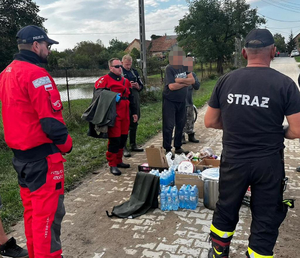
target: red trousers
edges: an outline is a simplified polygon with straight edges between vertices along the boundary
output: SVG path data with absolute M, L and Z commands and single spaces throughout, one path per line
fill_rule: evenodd
M 65 214 L 64 202 L 64 171 L 63 162 L 65 161 L 60 153 L 55 153 L 41 160 L 33 162 L 23 162 L 14 158 L 13 163 L 15 168 L 18 173 L 18 177 L 20 186 L 20 192 L 24 208 L 24 217 L 25 233 L 27 240 L 27 245 L 29 256 L 31 258 L 60 258 L 62 252 L 60 238 L 60 232 L 62 219 Z
M 106 152 L 106 156 L 108 163 L 110 167 L 114 167 L 118 164 L 122 163 L 123 151 L 124 146 L 125 146 L 128 134 L 130 122 L 129 115 L 129 101 L 127 100 L 121 100 L 121 102 L 117 104 L 117 115 L 114 126 L 108 128 L 108 135 L 109 139 L 108 144 L 108 151 Z

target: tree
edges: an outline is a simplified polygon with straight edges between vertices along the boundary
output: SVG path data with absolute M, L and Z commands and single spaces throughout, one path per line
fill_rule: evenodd
M 117 39 L 113 39 L 109 41 L 109 45 L 108 50 L 110 53 L 110 54 L 119 52 L 123 51 L 127 48 L 129 44 L 128 42 L 124 42 L 120 41 Z
M 193 1 L 189 1 L 189 13 L 184 16 L 179 22 L 179 25 L 174 28 L 178 36 L 179 45 L 184 47 L 186 52 L 193 52 L 195 56 L 207 62 L 217 61 L 217 70 L 219 74 L 223 74 L 223 63 L 230 58 L 235 49 L 235 38 L 245 37 L 250 30 L 265 22 L 265 20 L 257 15 L 257 9 L 250 9 L 250 5 L 246 4 L 245 0 L 239 0 L 235 1 L 229 0 L 195 0 Z
M 281 52 L 285 52 L 286 50 L 285 38 L 284 38 L 281 34 L 277 33 L 275 35 L 274 33 L 274 37 L 273 35 L 274 39 L 275 45 L 278 51 Z
M 161 37 L 160 35 L 152 34 L 150 38 L 152 39 L 150 40 L 154 40 Z
M 98 67 L 102 65 L 102 57 L 100 57 L 102 52 L 106 50 L 101 40 L 97 40 L 97 42 L 95 43 L 91 41 L 83 41 L 77 44 L 74 49 L 73 48 L 74 53 L 72 57 L 72 61 L 74 62 L 73 66 L 77 68 L 90 69 L 95 69 L 100 68 Z
M 36 5 L 36 3 L 30 0 L 0 0 L 0 57 L 1 55 L 0 64 L 0 70 L 2 71 L 9 63 L 13 59 L 13 54 L 17 52 L 17 48 L 16 35 L 19 30 L 23 27 L 29 25 L 36 25 L 42 27 L 43 22 L 47 19 L 38 16 L 39 6 Z
M 131 52 L 130 53 L 130 54 L 134 61 L 135 60 L 136 62 L 136 59 L 140 59 L 141 55 L 141 53 L 137 48 L 133 48 Z
M 289 37 L 289 40 L 286 46 L 286 49 L 288 53 L 292 53 L 290 52 L 296 48 L 296 43 L 294 39 L 294 37 L 292 31 L 291 32 L 291 33 Z

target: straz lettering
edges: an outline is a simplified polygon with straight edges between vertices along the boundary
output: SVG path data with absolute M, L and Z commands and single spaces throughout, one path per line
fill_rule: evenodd
M 262 97 L 256 96 L 253 97 L 248 95 L 242 94 L 235 94 L 229 93 L 227 98 L 227 102 L 230 104 L 243 105 L 250 106 L 254 106 L 264 108 L 269 108 L 269 105 L 268 105 L 270 98 L 266 97 Z

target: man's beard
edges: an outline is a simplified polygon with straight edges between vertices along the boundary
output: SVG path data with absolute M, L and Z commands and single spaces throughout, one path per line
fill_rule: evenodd
M 40 59 L 40 63 L 47 64 L 48 62 L 47 57 L 48 59 L 48 56 L 44 57 L 42 56 L 44 56 L 42 51 L 41 50 L 39 55 Z
M 47 57 L 43 58 L 45 57 L 40 56 L 40 59 L 41 63 L 47 64 L 48 62 Z

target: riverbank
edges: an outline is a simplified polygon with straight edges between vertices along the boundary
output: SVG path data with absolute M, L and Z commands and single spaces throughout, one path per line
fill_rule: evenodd
M 65 164 L 65 187 L 66 191 L 70 191 L 80 184 L 82 180 L 98 168 L 106 164 L 105 154 L 107 146 L 107 140 L 88 137 L 86 135 L 88 128 L 88 123 L 82 120 L 81 116 L 84 111 L 90 104 L 91 99 L 83 99 L 79 100 L 73 100 L 70 102 L 71 112 L 69 112 L 68 103 L 64 102 L 64 107 L 63 115 L 67 125 L 69 132 L 73 139 L 74 144 L 72 152 L 66 156 L 67 161 Z M 3 136 L 2 120 L 0 126 L 0 183 L 1 181 L 0 194 L 2 199 L 3 207 L 0 213 L 4 225 L 6 230 L 12 225 L 22 218 L 23 209 L 19 194 L 19 188 L 16 173 L 11 165 L 12 154 L 11 150 L 6 146 Z M 161 131 L 162 124 L 161 97 L 161 92 L 155 92 L 143 95 L 143 99 L 141 109 L 141 117 L 138 128 L 137 143 L 142 144 Z M 210 96 L 216 81 L 217 80 L 210 80 L 201 83 L 200 91 L 195 91 L 194 98 L 194 102 L 197 107 L 203 106 Z

